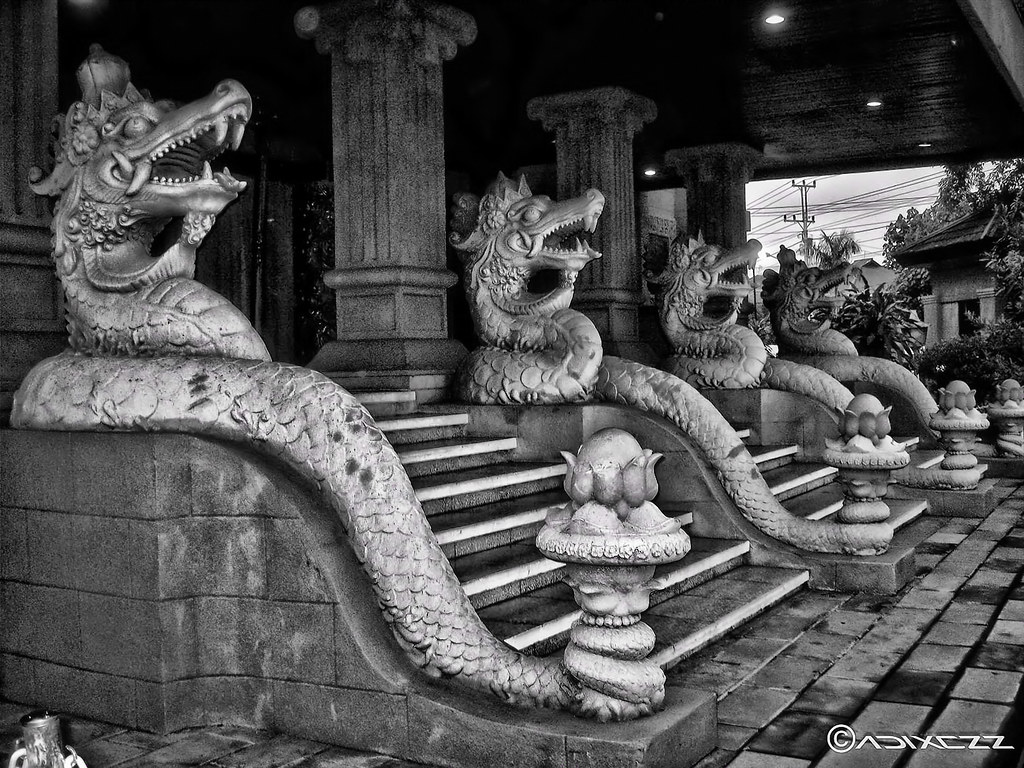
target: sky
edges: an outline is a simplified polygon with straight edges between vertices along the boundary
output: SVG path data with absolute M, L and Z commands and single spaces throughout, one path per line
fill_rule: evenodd
M 912 206 L 921 211 L 935 201 L 938 183 L 943 175 L 942 166 L 847 174 L 777 179 L 749 183 L 746 188 L 747 207 L 751 217 L 751 230 L 748 236 L 760 241 L 763 246 L 757 267 L 758 273 L 777 266 L 776 254 L 782 244 L 795 250 L 801 239 L 801 224 L 783 221 L 783 215 L 800 217 L 800 190 L 791 183 L 816 182 L 816 187 L 808 190 L 808 213 L 816 220 L 809 225 L 809 236 L 819 240 L 822 230 L 830 234 L 845 228 L 852 231 L 862 248 L 861 257 L 876 256 L 880 262 L 884 233 L 890 223 Z

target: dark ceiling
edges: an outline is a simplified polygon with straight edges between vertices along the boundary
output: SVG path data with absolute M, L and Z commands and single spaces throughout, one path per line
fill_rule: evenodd
M 660 116 L 636 138 L 637 164 L 662 168 L 655 180 L 639 179 L 641 186 L 679 185 L 661 165 L 665 150 L 704 143 L 739 141 L 765 150 L 765 161 L 756 173 L 765 178 L 1024 155 L 1024 114 L 953 0 L 484 0 L 454 0 L 478 21 L 478 39 L 444 66 L 447 165 L 481 187 L 498 171 L 555 160 L 551 137 L 526 116 L 526 102 L 534 96 L 603 85 L 622 85 L 656 101 Z M 61 104 L 75 98 L 73 71 L 93 41 L 130 61 L 135 83 L 161 97 L 193 99 L 224 77 L 235 77 L 247 85 L 256 98 L 264 137 L 270 139 L 276 156 L 323 175 L 330 137 L 329 61 L 293 33 L 292 15 L 309 0 L 60 0 Z M 788 19 L 783 25 L 766 26 L 763 16 L 778 8 Z M 879 109 L 864 106 L 871 96 L 884 101 Z

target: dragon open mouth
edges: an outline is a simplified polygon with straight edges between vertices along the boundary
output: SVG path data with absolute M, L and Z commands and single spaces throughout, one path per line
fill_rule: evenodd
M 188 132 L 159 147 L 148 156 L 152 164 L 151 181 L 160 184 L 181 184 L 216 178 L 210 162 L 227 149 L 238 150 L 248 116 L 248 109 L 239 104 L 229 108 L 208 122 L 195 126 Z M 216 175 L 235 181 L 227 171 Z
M 602 257 L 601 253 L 592 248 L 588 242 L 580 237 L 578 233 L 595 231 L 601 212 L 600 208 L 587 212 L 573 219 L 561 222 L 549 230 L 541 234 L 541 249 L 548 258 L 570 262 L 566 266 L 567 270 L 577 272 L 590 260 Z M 581 258 L 582 262 L 574 266 Z

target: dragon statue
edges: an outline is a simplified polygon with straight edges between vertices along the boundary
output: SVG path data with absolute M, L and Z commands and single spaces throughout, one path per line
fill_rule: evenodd
M 36 192 L 58 197 L 52 228 L 57 273 L 66 292 L 70 350 L 42 362 L 31 371 L 16 394 L 11 419 L 14 428 L 48 430 L 185 432 L 238 443 L 287 465 L 315 489 L 338 516 L 370 580 L 384 616 L 408 657 L 430 675 L 454 679 L 519 705 L 573 708 L 581 689 L 557 661 L 519 654 L 492 635 L 478 617 L 434 536 L 396 452 L 357 400 L 322 374 L 303 368 L 270 361 L 264 343 L 242 314 L 213 291 L 192 280 L 195 252 L 217 215 L 245 186 L 226 171 L 211 171 L 210 160 L 239 141 L 251 111 L 250 96 L 238 82 L 222 81 L 208 96 L 181 107 L 148 99 L 131 85 L 127 64 L 95 46 L 78 72 L 83 98 L 68 110 L 55 150 L 56 164 L 50 175 L 34 174 Z
M 533 195 L 524 179 L 516 184 L 501 174 L 481 198 L 467 194 L 457 195 L 452 211 L 452 243 L 466 261 L 465 289 L 484 347 L 472 355 L 458 374 L 458 394 L 463 400 L 476 404 L 583 402 L 592 397 L 649 411 L 676 423 L 689 436 L 716 470 L 724 487 L 748 521 L 771 537 L 805 550 L 873 555 L 887 550 L 893 531 L 888 524 L 842 525 L 829 521 L 810 521 L 793 515 L 776 500 L 747 450 L 725 418 L 687 382 L 671 374 L 638 363 L 603 354 L 600 338 L 589 319 L 570 308 L 575 275 L 590 261 L 602 256 L 574 235 L 581 229 L 594 227 L 602 206 L 601 194 L 592 189 L 580 197 L 555 203 L 544 195 Z M 558 273 L 557 285 L 544 295 L 532 292 L 529 284 L 545 269 Z
M 929 391 L 920 380 L 909 371 L 893 361 L 859 355 L 852 341 L 843 334 L 831 328 L 831 313 L 845 301 L 838 291 L 849 281 L 852 269 L 848 263 L 824 270 L 817 267 L 808 267 L 789 249 L 783 246 L 779 253 L 780 271 L 767 270 L 764 277 L 763 300 L 770 313 L 773 330 L 783 357 L 821 370 L 840 381 L 869 382 L 899 393 L 907 400 L 918 426 L 919 434 L 928 438 L 929 443 L 934 441 L 934 433 L 929 426 L 930 419 L 937 407 Z
M 832 410 L 844 408 L 854 396 L 833 377 L 811 367 L 770 357 L 764 343 L 754 331 L 737 324 L 739 304 L 750 288 L 747 271 L 757 257 L 761 245 L 756 239 L 730 252 L 704 242 L 700 236 L 696 241 L 681 234 L 671 244 L 665 264 L 656 272 L 648 257 L 644 274 L 656 299 L 662 329 L 675 351 L 665 362 L 665 369 L 698 388 L 733 389 L 756 387 L 793 392 L 811 397 Z

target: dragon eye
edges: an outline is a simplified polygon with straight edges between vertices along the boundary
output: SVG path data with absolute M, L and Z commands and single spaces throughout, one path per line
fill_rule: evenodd
M 526 223 L 533 223 L 537 221 L 541 218 L 541 214 L 538 209 L 531 207 L 525 210 L 522 217 Z
M 127 120 L 122 130 L 123 135 L 129 139 L 135 139 L 149 132 L 152 127 L 152 123 L 143 117 L 137 116 Z

